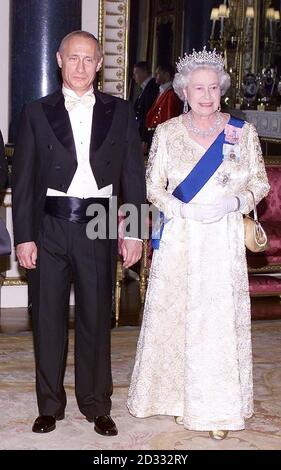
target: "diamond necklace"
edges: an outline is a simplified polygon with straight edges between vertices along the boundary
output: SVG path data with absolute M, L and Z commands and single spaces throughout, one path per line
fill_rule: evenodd
M 209 129 L 205 130 L 200 129 L 194 126 L 191 112 L 187 114 L 188 126 L 188 130 L 193 132 L 194 133 L 203 137 L 207 137 L 211 135 L 220 127 L 222 123 L 222 119 L 218 111 L 215 113 L 217 114 L 214 126 L 210 127 Z

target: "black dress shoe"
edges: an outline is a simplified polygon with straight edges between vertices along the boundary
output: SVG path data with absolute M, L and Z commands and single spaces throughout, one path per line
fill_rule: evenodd
M 47 433 L 52 431 L 56 429 L 56 420 L 60 420 L 64 419 L 64 413 L 62 413 L 62 414 L 56 417 L 49 415 L 42 415 L 37 417 L 33 425 L 32 430 L 33 432 L 38 433 Z
M 106 436 L 115 436 L 119 433 L 116 426 L 110 415 L 104 415 L 102 416 L 98 416 L 91 418 L 87 417 L 86 419 L 90 422 L 94 422 L 95 423 L 94 430 L 99 434 Z

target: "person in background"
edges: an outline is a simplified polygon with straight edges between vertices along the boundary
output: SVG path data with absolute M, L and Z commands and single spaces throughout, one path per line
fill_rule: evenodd
M 181 114 L 183 109 L 183 104 L 173 89 L 172 81 L 174 77 L 174 67 L 169 64 L 161 64 L 157 66 L 155 73 L 155 80 L 159 88 L 159 93 L 147 114 L 146 121 L 146 127 L 148 135 L 147 139 L 148 141 L 148 147 L 150 148 L 152 140 L 155 130 L 159 124 L 166 122 L 168 120 Z
M 143 149 L 144 155 L 146 155 L 148 149 L 147 144 L 148 140 L 147 131 L 145 124 L 146 116 L 148 111 L 151 107 L 157 96 L 159 92 L 159 86 L 160 85 L 156 84 L 155 78 L 152 77 L 147 63 L 143 61 L 135 63 L 133 70 L 133 77 L 136 83 L 140 88 L 140 92 L 134 103 L 134 109 L 138 126 Z

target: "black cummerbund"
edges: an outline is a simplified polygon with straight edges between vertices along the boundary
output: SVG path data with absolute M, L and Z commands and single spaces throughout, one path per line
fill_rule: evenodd
M 102 205 L 105 209 L 108 214 L 109 208 L 109 204 L 110 198 L 90 198 L 82 199 L 74 197 L 60 196 L 47 196 L 44 209 L 46 213 L 52 216 L 72 222 L 77 223 L 87 223 L 96 216 L 94 214 L 86 216 L 87 209 L 91 204 Z M 98 207 L 95 209 L 98 210 Z

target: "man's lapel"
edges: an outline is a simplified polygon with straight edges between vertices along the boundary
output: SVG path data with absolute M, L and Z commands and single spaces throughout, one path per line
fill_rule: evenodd
M 64 104 L 64 98 L 60 89 L 57 92 L 47 97 L 42 102 L 43 109 L 49 123 L 57 138 L 68 151 L 76 158 L 75 144 L 70 121 L 69 116 Z M 97 91 L 95 91 L 96 102 L 93 111 L 90 151 L 90 159 L 93 159 L 96 152 L 102 145 L 108 134 L 112 123 L 116 101 L 110 96 Z
M 76 153 L 75 144 L 70 121 L 69 116 L 64 104 L 64 97 L 60 89 L 58 91 L 51 95 L 46 98 L 42 103 L 43 109 L 46 115 L 47 119 L 57 138 L 61 143 L 73 156 L 76 160 Z
M 95 91 L 96 102 L 93 110 L 92 129 L 91 135 L 90 154 L 90 159 L 94 159 L 94 155 L 101 146 L 107 137 L 112 123 L 115 107 L 116 102 L 112 96 L 101 93 L 102 92 Z

